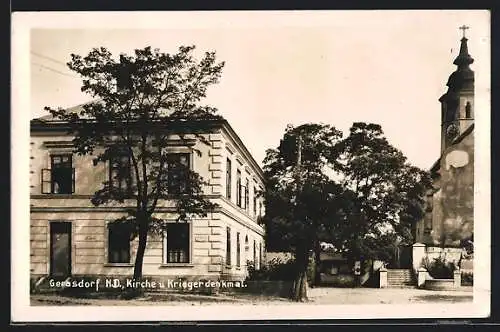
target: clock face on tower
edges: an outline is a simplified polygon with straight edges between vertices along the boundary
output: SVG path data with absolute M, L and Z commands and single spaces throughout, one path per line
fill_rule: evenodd
M 459 129 L 457 125 L 455 124 L 449 124 L 446 130 L 446 135 L 448 139 L 452 139 L 456 137 L 459 133 Z

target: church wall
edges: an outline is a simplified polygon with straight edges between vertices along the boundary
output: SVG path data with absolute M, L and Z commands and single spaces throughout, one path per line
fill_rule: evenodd
M 474 194 L 473 182 L 474 180 L 474 148 L 473 131 L 461 141 L 445 150 L 440 161 L 440 169 L 439 190 L 434 194 L 433 201 L 432 224 L 432 230 L 430 234 L 431 239 L 429 244 L 437 246 L 456 247 L 460 246 L 460 241 L 470 237 L 473 232 L 473 216 Z

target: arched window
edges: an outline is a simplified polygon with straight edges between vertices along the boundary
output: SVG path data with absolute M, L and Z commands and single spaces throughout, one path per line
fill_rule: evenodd
M 472 117 L 472 113 L 471 104 L 468 100 L 465 107 L 465 116 L 466 118 L 470 118 Z

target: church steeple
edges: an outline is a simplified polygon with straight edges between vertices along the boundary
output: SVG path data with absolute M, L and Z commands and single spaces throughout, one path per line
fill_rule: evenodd
M 470 55 L 468 51 L 467 39 L 465 35 L 465 31 L 470 28 L 465 25 L 459 28 L 463 30 L 463 34 L 460 45 L 460 50 L 458 55 L 452 63 L 458 67 L 450 76 L 447 83 L 448 90 L 439 100 L 442 105 L 442 137 L 441 152 L 452 144 L 454 139 L 468 128 L 472 124 L 474 115 L 473 107 L 474 95 L 474 73 L 470 67 L 474 60 Z
M 453 63 L 458 66 L 459 69 L 469 69 L 470 71 L 469 65 L 473 63 L 473 61 L 474 61 L 470 55 L 469 56 L 467 42 L 468 40 L 465 35 L 465 31 L 470 28 L 469 27 L 464 25 L 459 28 L 463 31 L 463 36 L 461 40 L 461 42 L 459 54 Z

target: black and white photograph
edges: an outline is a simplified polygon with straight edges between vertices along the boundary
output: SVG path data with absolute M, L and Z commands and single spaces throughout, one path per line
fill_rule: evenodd
M 488 318 L 490 307 L 490 12 L 483 10 L 301 10 L 296 11 L 20 12 L 12 14 L 12 248 L 11 252 L 12 320 L 21 322 L 136 321 L 222 321 L 294 319 Z

